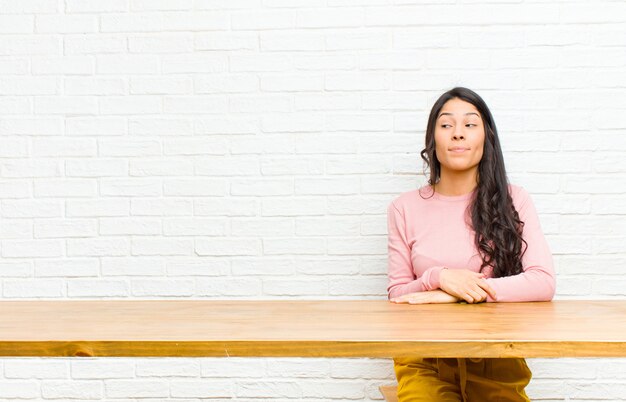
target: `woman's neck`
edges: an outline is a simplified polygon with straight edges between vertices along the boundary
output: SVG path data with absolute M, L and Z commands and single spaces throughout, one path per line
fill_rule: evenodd
M 477 187 L 477 169 L 461 172 L 452 172 L 442 169 L 439 182 L 433 186 L 436 192 L 442 195 L 449 196 L 456 196 L 470 193 Z

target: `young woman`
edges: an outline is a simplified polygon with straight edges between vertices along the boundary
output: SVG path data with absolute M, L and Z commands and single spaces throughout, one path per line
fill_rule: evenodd
M 428 119 L 424 148 L 420 153 L 430 172 L 429 185 L 403 193 L 388 205 L 388 296 L 391 302 L 416 304 L 425 303 L 550 301 L 555 294 L 555 275 L 551 253 L 543 234 L 533 202 L 525 189 L 508 183 L 496 126 L 490 111 L 481 97 L 472 90 L 457 86 L 441 95 L 433 106 Z M 524 358 L 394 358 L 394 368 L 398 383 L 398 401 L 530 401 L 524 390 L 532 376 Z

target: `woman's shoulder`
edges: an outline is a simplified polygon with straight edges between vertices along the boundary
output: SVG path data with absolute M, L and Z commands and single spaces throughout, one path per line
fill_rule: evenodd
M 508 184 L 509 194 L 510 194 L 516 209 L 518 209 L 525 205 L 530 199 L 530 195 L 526 189 L 522 185 Z
M 393 206 L 399 210 L 403 210 L 407 204 L 408 204 L 410 199 L 413 199 L 417 193 L 417 188 L 416 190 L 412 190 L 400 193 L 400 194 L 393 198 L 389 204 L 389 207 Z
M 528 194 L 527 190 L 522 186 L 520 185 L 509 183 L 508 186 L 509 192 L 513 198 L 518 198 L 522 196 L 527 196 Z
M 417 189 L 412 190 L 403 192 L 398 195 L 389 203 L 389 207 L 393 206 L 392 205 L 400 211 L 404 211 L 409 207 L 414 207 L 419 204 L 421 200 L 427 199 L 432 196 L 432 189 L 428 184 Z

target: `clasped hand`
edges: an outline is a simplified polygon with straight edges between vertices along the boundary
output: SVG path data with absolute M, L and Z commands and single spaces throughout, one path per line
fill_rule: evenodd
M 389 300 L 395 303 L 424 304 L 435 303 L 453 303 L 463 300 L 469 303 L 478 303 L 484 301 L 489 294 L 495 301 L 496 297 L 496 293 L 488 284 L 485 280 L 485 274 L 481 273 L 477 273 L 466 269 L 443 269 L 440 273 L 440 285 L 441 289 L 426 291 L 409 293 Z
M 440 288 L 447 293 L 464 300 L 468 303 L 477 303 L 486 300 L 489 294 L 495 300 L 496 296 L 495 290 L 489 286 L 485 279 L 485 274 L 475 272 L 465 269 L 443 269 L 440 273 Z

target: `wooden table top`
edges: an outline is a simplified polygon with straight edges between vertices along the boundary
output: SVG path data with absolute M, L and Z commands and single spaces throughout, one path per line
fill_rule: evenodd
M 298 300 L 244 301 L 168 300 L 92 300 L 30 301 L 0 301 L 0 356 L 147 356 L 226 357 L 230 356 L 368 357 L 420 356 L 427 357 L 626 357 L 626 301 L 584 301 L 576 300 L 522 303 L 439 304 L 419 305 L 396 304 L 383 300 Z

